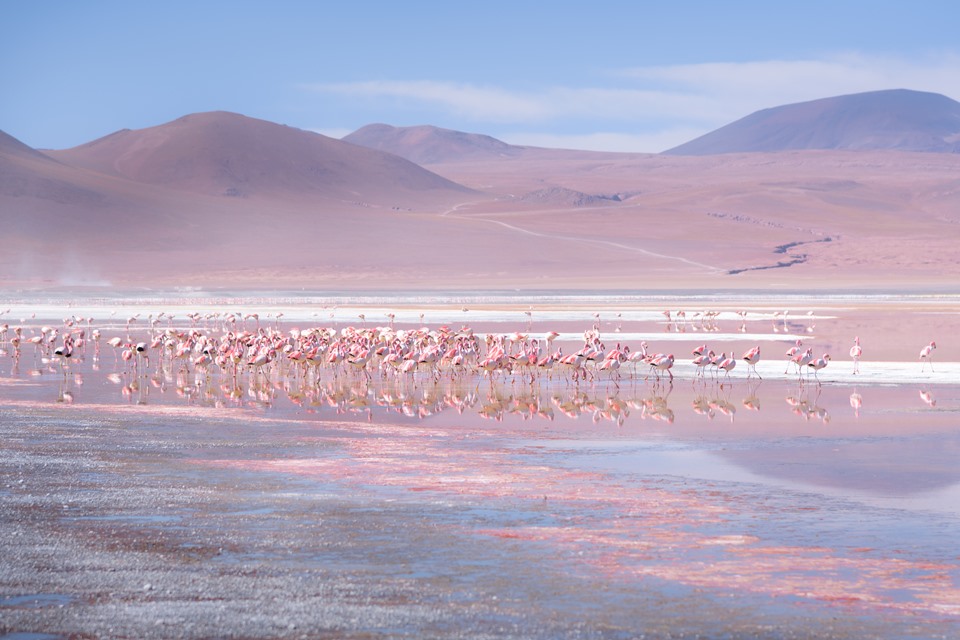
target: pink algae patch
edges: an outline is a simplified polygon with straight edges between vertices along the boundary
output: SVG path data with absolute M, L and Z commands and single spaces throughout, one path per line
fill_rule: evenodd
M 466 529 L 469 534 L 544 544 L 576 553 L 581 561 L 612 577 L 627 580 L 648 576 L 693 586 L 800 598 L 914 613 L 923 612 L 960 616 L 960 594 L 951 577 L 957 566 L 885 557 L 870 549 L 855 548 L 851 557 L 828 547 L 771 545 L 755 534 L 716 532 L 716 526 L 731 526 L 724 517 L 750 511 L 748 500 L 717 491 L 670 490 L 643 483 L 624 485 L 603 474 L 544 466 L 534 450 L 485 447 L 466 438 L 443 437 L 443 430 L 391 428 L 381 426 L 351 430 L 378 437 L 330 437 L 323 440 L 335 446 L 328 457 L 295 459 L 198 461 L 202 464 L 320 477 L 350 485 L 396 487 L 418 494 L 432 492 L 449 497 L 526 501 L 531 508 L 583 514 L 557 526 Z

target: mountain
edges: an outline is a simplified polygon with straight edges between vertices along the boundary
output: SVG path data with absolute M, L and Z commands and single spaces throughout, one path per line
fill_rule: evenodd
M 229 273 L 238 278 L 262 277 L 277 265 L 329 274 L 335 265 L 376 263 L 377 256 L 388 255 L 409 228 L 419 243 L 431 237 L 421 227 L 414 231 L 409 220 L 441 213 L 462 202 L 484 196 L 396 156 L 297 129 L 229 113 L 201 113 L 143 130 L 124 130 L 71 149 L 40 152 L 3 133 L 0 142 L 0 282 L 97 283 L 107 281 L 184 281 L 185 276 L 199 274 L 215 279 Z M 452 243 L 441 232 L 433 238 Z M 417 250 L 415 241 L 402 250 Z
M 395 127 L 384 124 L 372 124 L 361 128 L 341 139 L 353 144 L 394 154 L 419 164 L 428 164 L 503 157 L 512 157 L 522 153 L 524 147 L 513 146 L 486 135 L 462 132 L 430 126 Z
M 430 164 L 430 172 L 395 155 L 237 114 L 205 113 L 139 131 L 122 131 L 70 150 L 42 152 L 0 133 L 0 288 L 78 284 L 122 287 L 229 287 L 246 290 L 369 291 L 698 290 L 840 287 L 891 290 L 955 291 L 960 272 L 956 241 L 960 220 L 960 153 L 918 153 L 884 150 L 819 150 L 696 156 L 610 153 L 516 147 L 496 156 L 497 143 L 472 159 Z
M 96 206 L 104 204 L 108 199 L 106 192 L 99 187 L 88 173 L 57 161 L 23 143 L 5 132 L 0 131 L 0 203 L 5 204 L 1 219 L 7 233 L 16 233 L 18 229 L 37 225 L 36 216 L 22 214 L 26 211 L 35 212 L 37 204 Z M 69 225 L 70 221 L 65 219 L 64 223 Z
M 42 161 L 52 161 L 49 157 L 25 144 L 16 138 L 0 130 L 0 161 L 4 158 L 29 158 L 38 159 Z
M 247 197 L 325 198 L 330 200 L 367 201 L 374 204 L 404 206 L 412 194 L 419 197 L 428 192 L 463 194 L 469 190 L 396 156 L 364 148 L 314 133 L 229 112 L 208 112 L 189 115 L 162 125 L 138 130 L 123 130 L 71 149 L 46 152 L 52 157 L 68 164 L 137 182 L 208 195 Z
M 960 103 L 940 94 L 897 89 L 840 96 L 764 109 L 698 138 L 663 152 L 668 155 L 705 155 L 744 152 L 770 152 L 792 150 L 887 150 L 960 153 Z

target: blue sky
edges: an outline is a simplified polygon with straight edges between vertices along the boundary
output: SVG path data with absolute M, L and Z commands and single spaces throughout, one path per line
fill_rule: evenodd
M 0 0 L 0 129 L 36 148 L 68 148 L 124 128 L 148 128 L 197 111 L 225 110 L 338 137 L 374 121 L 400 126 L 427 124 L 490 135 L 514 144 L 657 153 L 763 108 L 846 93 L 893 88 L 933 91 L 960 100 L 960 4 L 952 0 L 897 2 L 874 0 L 612 2 L 436 1 L 195 1 Z

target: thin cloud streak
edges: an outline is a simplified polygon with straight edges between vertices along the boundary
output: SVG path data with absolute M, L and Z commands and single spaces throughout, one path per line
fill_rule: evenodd
M 363 81 L 359 82 L 303 85 L 309 90 L 358 98 L 382 99 L 389 98 L 415 103 L 431 105 L 451 111 L 458 115 L 485 120 L 513 122 L 533 120 L 547 116 L 547 110 L 542 100 L 535 96 L 526 96 L 495 87 L 484 87 L 461 83 L 449 83 L 430 81 Z
M 711 103 L 697 96 L 690 96 L 680 93 L 638 89 L 551 87 L 536 93 L 522 93 L 496 87 L 483 87 L 460 83 L 447 83 L 427 81 L 364 81 L 364 82 L 304 85 L 308 90 L 357 98 L 382 99 L 397 99 L 452 111 L 457 115 L 496 122 L 523 123 L 583 117 L 623 119 L 635 119 L 639 113 L 641 117 L 675 117 L 679 112 L 693 118 Z
M 634 68 L 618 73 L 624 78 L 658 85 L 666 91 L 684 92 L 711 98 L 718 104 L 724 103 L 726 112 L 736 109 L 739 118 L 760 109 L 839 95 L 878 90 L 902 88 L 940 93 L 955 99 L 960 96 L 960 54 L 949 52 L 914 60 L 885 56 L 870 56 L 854 53 L 838 54 L 832 57 L 814 60 L 776 60 L 739 63 L 711 63 Z
M 468 119 L 467 127 L 484 134 L 511 124 L 528 131 L 505 135 L 512 143 L 612 151 L 659 152 L 765 108 L 833 96 L 873 90 L 903 88 L 941 93 L 955 99 L 960 95 L 960 54 L 951 51 L 916 59 L 849 53 L 808 60 L 776 60 L 639 67 L 612 71 L 599 80 L 612 86 L 553 86 L 535 90 L 516 91 L 504 87 L 423 80 L 407 81 L 372 81 L 301 85 L 310 91 L 370 102 L 394 101 L 387 107 L 401 106 L 448 124 L 455 119 Z

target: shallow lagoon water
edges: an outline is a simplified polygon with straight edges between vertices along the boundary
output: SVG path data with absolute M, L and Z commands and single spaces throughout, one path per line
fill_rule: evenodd
M 3 431 L 2 550 L 8 566 L 0 576 L 0 631 L 56 635 L 340 637 L 952 637 L 960 633 L 960 560 L 957 555 L 960 429 L 957 365 L 945 358 L 932 374 L 913 358 L 864 360 L 859 378 L 839 359 L 821 373 L 821 384 L 784 373 L 782 357 L 760 363 L 761 382 L 736 369 L 732 377 L 701 380 L 679 363 L 673 385 L 646 372 L 574 383 L 559 376 L 530 383 L 525 375 L 457 379 L 328 377 L 318 384 L 275 372 L 267 381 L 246 377 L 236 386 L 216 374 L 162 370 L 137 374 L 104 347 L 96 359 L 89 349 L 66 366 L 23 349 L 19 361 L 0 355 L 0 427 Z M 785 348 L 799 335 L 822 348 L 848 342 L 838 329 L 862 317 L 835 309 L 788 321 L 765 314 L 740 332 L 741 317 L 720 315 L 717 332 L 677 326 L 653 307 L 626 321 L 611 308 L 601 312 L 605 339 L 668 344 L 682 354 L 703 341 L 736 351 L 753 341 Z M 516 308 L 475 322 L 484 331 L 549 331 L 552 320 L 528 319 Z M 570 344 L 597 319 L 583 308 L 562 321 Z M 29 327 L 63 320 L 65 308 L 30 317 Z M 123 334 L 125 322 L 102 323 Z M 134 338 L 149 329 L 133 323 Z M 273 322 L 294 326 L 286 314 Z

